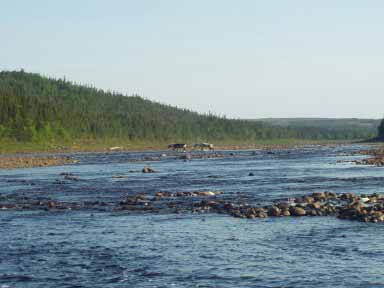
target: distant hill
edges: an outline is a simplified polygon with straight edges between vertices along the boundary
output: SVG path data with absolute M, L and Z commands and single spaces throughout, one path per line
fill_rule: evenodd
M 261 118 L 254 121 L 262 121 L 274 125 L 285 127 L 307 127 L 330 128 L 342 128 L 351 127 L 368 129 L 372 129 L 376 130 L 380 123 L 381 119 L 370 119 L 348 118 Z
M 376 138 L 373 140 L 384 141 L 384 119 L 382 120 L 381 121 L 378 128 L 378 134 Z
M 369 122 L 346 120 L 337 123 L 337 128 L 327 127 L 336 124 L 331 120 L 290 120 L 276 119 L 257 121 L 231 119 L 198 113 L 183 109 L 150 101 L 137 96 L 128 96 L 70 82 L 66 80 L 49 78 L 36 74 L 19 71 L 2 71 L 0 75 L 0 139 L 21 142 L 62 142 L 80 139 L 107 139 L 112 138 L 133 141 L 163 142 L 232 141 L 257 141 L 261 139 L 348 139 L 365 138 L 373 133 L 374 125 Z M 355 127 L 354 123 L 360 124 Z
M 342 135 L 347 138 L 362 138 L 366 139 L 374 137 L 377 135 L 378 130 L 381 120 L 379 119 L 370 119 L 348 118 L 265 118 L 261 119 L 253 120 L 256 121 L 261 122 L 276 126 L 296 129 L 301 130 L 303 129 L 314 128 L 318 129 L 322 131 L 329 131 L 329 133 L 334 134 L 334 133 Z

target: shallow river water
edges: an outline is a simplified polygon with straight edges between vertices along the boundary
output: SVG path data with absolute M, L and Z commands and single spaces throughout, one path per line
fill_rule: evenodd
M 132 213 L 99 208 L 58 211 L 42 210 L 0 210 L 0 287 L 255 287 L 384 287 L 384 228 L 383 224 L 363 223 L 329 217 L 293 217 L 258 219 L 241 219 L 219 214 Z M 270 152 L 260 150 L 223 152 L 225 157 L 185 161 L 175 158 L 177 154 L 166 152 L 129 153 L 125 152 L 70 154 L 81 161 L 77 164 L 55 167 L 0 170 L 0 196 L 19 201 L 26 199 L 52 199 L 77 202 L 98 201 L 108 204 L 119 202 L 127 196 L 142 192 L 153 194 L 159 191 L 223 191 L 224 195 L 256 204 L 305 194 L 317 191 L 352 192 L 360 194 L 383 193 L 384 168 L 359 165 L 344 161 L 361 158 L 365 156 L 350 156 L 350 153 L 365 147 L 352 146 L 311 146 Z M 143 166 L 152 166 L 159 173 L 141 173 Z M 64 180 L 63 173 L 79 176 L 80 181 Z M 158 161 L 139 161 L 147 157 L 157 157 L 164 154 Z

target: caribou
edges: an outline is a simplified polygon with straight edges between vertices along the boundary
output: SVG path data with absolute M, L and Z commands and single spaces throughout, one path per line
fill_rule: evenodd
M 181 150 L 186 151 L 187 145 L 188 144 L 178 143 L 173 143 L 175 144 L 170 144 L 168 145 L 168 149 L 177 150 Z
M 210 150 L 214 150 L 214 148 L 213 144 L 207 143 L 196 143 L 198 144 L 194 144 L 193 147 L 195 149 L 206 150 L 206 149 Z

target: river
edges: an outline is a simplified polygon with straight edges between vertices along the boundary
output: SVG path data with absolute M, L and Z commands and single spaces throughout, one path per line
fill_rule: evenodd
M 68 210 L 32 209 L 0 209 L 0 287 L 154 287 L 384 287 L 384 273 L 382 266 L 384 251 L 384 228 L 382 224 L 356 222 L 329 217 L 290 217 L 258 219 L 241 219 L 214 213 L 197 214 L 187 213 L 130 213 L 110 208 L 127 196 L 139 193 L 154 194 L 159 191 L 179 192 L 192 191 L 222 191 L 226 197 L 243 200 L 252 203 L 261 203 L 311 193 L 316 191 L 353 192 L 358 194 L 383 193 L 384 168 L 355 164 L 347 161 L 364 157 L 350 154 L 365 147 L 357 145 L 340 145 L 336 146 L 311 146 L 269 151 L 264 150 L 230 151 L 220 152 L 222 157 L 194 159 L 185 161 L 176 157 L 184 153 L 151 152 L 75 153 L 69 155 L 81 161 L 75 164 L 53 167 L 0 170 L 0 201 L 20 203 L 35 200 L 53 199 L 60 201 L 100 203 L 90 208 Z M 153 167 L 158 173 L 141 173 L 143 166 Z M 74 175 L 78 180 L 65 179 L 65 175 Z

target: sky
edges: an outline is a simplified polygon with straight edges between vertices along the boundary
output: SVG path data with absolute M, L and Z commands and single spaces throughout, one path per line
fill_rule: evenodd
M 103 0 L 20 0 L 0 1 L 0 70 L 23 70 L 53 77 L 58 77 L 108 90 L 116 91 L 129 95 L 138 94 L 148 99 L 204 113 L 209 112 L 232 118 L 296 117 L 381 118 L 384 113 L 384 0 L 324 0 L 320 1 L 298 0 L 192 0 Z

